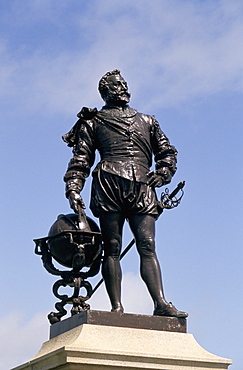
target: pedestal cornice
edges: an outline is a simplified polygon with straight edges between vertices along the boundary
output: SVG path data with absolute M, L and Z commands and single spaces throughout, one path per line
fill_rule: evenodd
M 197 343 L 192 334 L 154 330 L 111 326 L 105 325 L 83 324 L 54 337 L 43 344 L 37 355 L 27 363 L 14 369 L 17 370 L 47 370 L 51 369 L 74 370 L 123 370 L 127 369 L 132 370 L 146 369 L 175 370 L 207 370 L 214 369 L 223 370 L 228 368 L 232 361 L 212 354 L 205 350 Z

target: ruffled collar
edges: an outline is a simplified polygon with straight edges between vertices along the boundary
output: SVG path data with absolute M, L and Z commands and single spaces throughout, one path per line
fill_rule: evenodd
M 127 105 L 123 107 L 112 106 L 110 105 L 106 105 L 102 107 L 103 108 L 99 111 L 98 115 L 100 114 L 103 116 L 110 116 L 123 119 L 126 118 L 131 118 L 135 116 L 137 112 L 136 110 Z

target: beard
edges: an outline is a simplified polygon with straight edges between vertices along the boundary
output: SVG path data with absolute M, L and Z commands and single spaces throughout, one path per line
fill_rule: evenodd
M 110 103 L 114 105 L 123 106 L 129 103 L 131 95 L 128 91 L 123 91 L 115 93 L 108 90 L 106 95 L 105 100 L 106 103 Z

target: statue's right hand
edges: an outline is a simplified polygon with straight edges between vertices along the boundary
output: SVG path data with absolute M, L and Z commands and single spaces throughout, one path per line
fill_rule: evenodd
M 79 213 L 79 208 L 85 209 L 86 208 L 82 198 L 81 195 L 74 191 L 71 191 L 68 196 L 69 201 L 70 205 L 70 206 L 74 211 L 75 213 Z

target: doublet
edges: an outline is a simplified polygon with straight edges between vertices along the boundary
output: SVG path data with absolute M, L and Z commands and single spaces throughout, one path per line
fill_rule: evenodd
M 170 144 L 166 135 L 162 132 L 156 119 L 152 116 L 140 113 L 128 106 L 124 108 L 118 108 L 104 106 L 91 120 L 86 120 L 81 117 L 71 131 L 63 137 L 69 146 L 73 146 L 73 157 L 70 161 L 64 179 L 67 182 L 72 179 L 84 179 L 89 175 L 90 170 L 94 163 L 96 149 L 100 155 L 100 160 L 93 172 L 94 173 L 101 169 L 106 172 L 111 173 L 131 181 L 147 183 L 153 155 L 154 156 L 156 172 L 161 175 L 165 184 L 169 183 L 176 170 L 176 158 L 177 150 Z
M 140 113 L 128 106 L 124 107 L 113 107 L 105 106 L 98 113 L 96 110 L 92 118 L 88 119 L 80 112 L 80 118 L 70 132 L 63 136 L 64 141 L 73 148 L 73 157 L 70 161 L 64 179 L 66 183 L 66 196 L 69 196 L 70 190 L 78 193 L 82 190 L 85 180 L 89 175 L 95 160 L 95 151 L 99 152 L 100 160 L 93 171 L 93 177 L 90 207 L 93 213 L 97 217 L 104 212 L 121 212 L 127 217 L 131 214 L 149 214 L 157 217 L 162 212 L 160 203 L 157 199 L 155 189 L 148 185 L 150 169 L 154 156 L 156 174 L 162 177 L 163 184 L 169 183 L 176 170 L 176 160 L 177 150 L 170 144 L 166 135 L 162 132 L 156 119 L 152 116 Z

